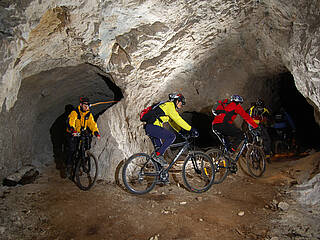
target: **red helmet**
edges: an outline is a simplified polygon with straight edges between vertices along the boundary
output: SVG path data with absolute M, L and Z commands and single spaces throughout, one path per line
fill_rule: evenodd
M 89 105 L 89 98 L 87 97 L 80 97 L 80 103 Z

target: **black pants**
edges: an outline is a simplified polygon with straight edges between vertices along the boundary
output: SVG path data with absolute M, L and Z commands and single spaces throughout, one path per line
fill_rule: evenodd
M 263 145 L 265 153 L 265 154 L 270 155 L 271 153 L 271 139 L 269 134 L 266 128 L 262 126 L 260 126 L 261 128 L 261 136 L 263 141 Z
M 241 141 L 243 136 L 243 132 L 232 124 L 226 123 L 217 123 L 219 124 L 214 124 L 212 127 L 213 129 L 218 131 L 224 136 L 225 136 L 231 145 L 232 148 L 236 149 L 239 145 Z M 229 138 L 230 136 L 231 138 L 231 139 Z
M 74 153 L 75 153 L 77 145 L 78 145 L 78 137 L 73 137 L 71 133 L 67 133 L 66 140 L 66 164 L 67 166 L 71 166 L 73 165 L 72 158 Z
M 72 160 L 73 156 L 77 149 L 80 139 L 80 137 L 74 137 L 71 133 L 67 133 L 66 140 L 66 165 L 68 166 L 72 166 L 73 164 Z M 92 134 L 88 133 L 87 137 L 85 137 L 84 142 L 85 150 L 89 150 L 91 147 L 92 138 Z

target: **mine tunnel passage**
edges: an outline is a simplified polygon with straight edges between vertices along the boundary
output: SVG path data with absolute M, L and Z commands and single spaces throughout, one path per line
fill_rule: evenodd
M 266 107 L 271 111 L 271 127 L 273 122 L 275 121 L 275 117 L 282 107 L 290 115 L 295 125 L 296 129 L 294 136 L 300 152 L 302 152 L 312 148 L 318 151 L 320 150 L 320 146 L 318 138 L 320 135 L 320 126 L 316 123 L 314 115 L 314 109 L 297 89 L 294 83 L 294 80 L 292 74 L 288 72 L 272 77 L 272 82 L 275 95 L 269 99 L 267 98 L 263 99 L 266 103 Z M 204 149 L 209 147 L 216 146 L 220 143 L 211 131 L 211 125 L 213 118 L 211 112 L 184 112 L 182 115 L 190 124 L 198 129 L 200 133 L 200 137 L 196 141 L 197 146 Z M 272 135 L 274 133 L 270 127 L 271 131 L 269 131 L 272 142 L 276 141 L 277 137 Z M 252 103 L 248 102 L 244 102 L 243 107 L 246 111 Z M 211 106 L 205 109 L 207 110 L 213 108 Z M 270 81 L 270 79 L 265 79 L 265 81 Z M 245 96 L 245 99 L 250 97 Z M 242 121 L 241 117 L 238 116 Z M 273 150 L 274 152 L 274 145 Z
M 63 151 L 63 144 L 66 125 L 67 112 L 70 111 L 70 106 L 78 107 L 79 103 L 79 96 L 86 96 L 90 99 L 90 103 L 110 101 L 119 101 L 123 96 L 120 89 L 111 81 L 111 77 L 104 73 L 96 67 L 88 64 L 83 64 L 72 67 L 58 68 L 40 73 L 22 80 L 17 102 L 14 107 L 8 114 L 11 120 L 9 122 L 11 129 L 17 129 L 17 132 L 12 134 L 13 141 L 17 147 L 15 152 L 15 156 L 10 156 L 14 159 L 18 159 L 22 160 L 22 164 L 30 163 L 30 159 L 33 164 L 51 162 L 53 158 L 62 156 L 59 152 Z M 96 119 L 109 107 L 115 103 L 97 105 L 91 108 L 92 113 Z

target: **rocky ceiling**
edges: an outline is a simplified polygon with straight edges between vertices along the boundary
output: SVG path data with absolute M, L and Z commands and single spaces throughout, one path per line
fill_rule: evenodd
M 249 103 L 259 96 L 265 98 L 268 104 L 272 105 L 277 97 L 276 78 L 282 72 L 291 72 L 297 88 L 314 108 L 315 118 L 319 123 L 320 93 L 320 15 L 320 1 L 278 0 L 213 0 L 209 1 L 189 0 L 182 1 L 144 0 L 101 1 L 71 0 L 34 1 L 30 0 L 2 0 L 0 4 L 0 51 L 1 61 L 0 102 L 2 107 L 0 133 L 0 176 L 4 176 L 20 166 L 29 163 L 45 163 L 53 161 L 52 143 L 52 128 L 67 104 L 76 104 L 80 95 L 87 94 L 94 101 L 116 99 L 121 101 L 106 110 L 97 120 L 102 133 L 102 139 L 94 145 L 93 149 L 99 159 L 100 177 L 112 181 L 119 162 L 135 152 L 150 149 L 150 144 L 138 119 L 138 112 L 150 103 L 166 98 L 169 92 L 180 91 L 188 98 L 185 110 L 206 112 L 218 98 L 227 97 L 234 93 L 242 94 Z M 108 106 L 104 106 L 94 111 L 102 113 Z

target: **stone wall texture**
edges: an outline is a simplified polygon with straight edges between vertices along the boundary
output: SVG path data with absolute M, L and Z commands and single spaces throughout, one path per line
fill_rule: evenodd
M 98 120 L 103 138 L 95 144 L 93 149 L 99 160 L 101 178 L 114 181 L 118 163 L 137 151 L 151 151 L 150 142 L 146 137 L 138 118 L 139 111 L 151 103 L 167 98 L 169 92 L 182 91 L 188 101 L 185 110 L 206 112 L 218 98 L 227 97 L 235 93 L 244 95 L 248 104 L 259 96 L 264 97 L 269 104 L 276 92 L 273 88 L 272 77 L 287 71 L 293 75 L 296 87 L 314 108 L 316 121 L 320 122 L 320 0 L 301 1 L 297 0 L 215 0 L 208 1 L 190 0 L 183 1 L 157 0 L 113 0 L 109 1 L 93 0 L 66 0 L 38 1 L 5 0 L 0 2 L 0 104 L 2 108 L 0 118 L 5 124 L 0 125 L 0 176 L 4 176 L 21 165 L 32 162 L 49 162 L 51 158 L 49 149 L 44 157 L 36 150 L 50 148 L 49 128 L 59 112 L 57 108 L 63 106 L 89 88 L 94 81 L 94 74 L 108 74 L 121 90 L 124 96 L 120 102 L 107 110 Z M 77 86 L 89 80 L 88 88 Z M 64 86 L 59 89 L 54 83 Z M 87 66 L 95 66 L 94 70 Z

